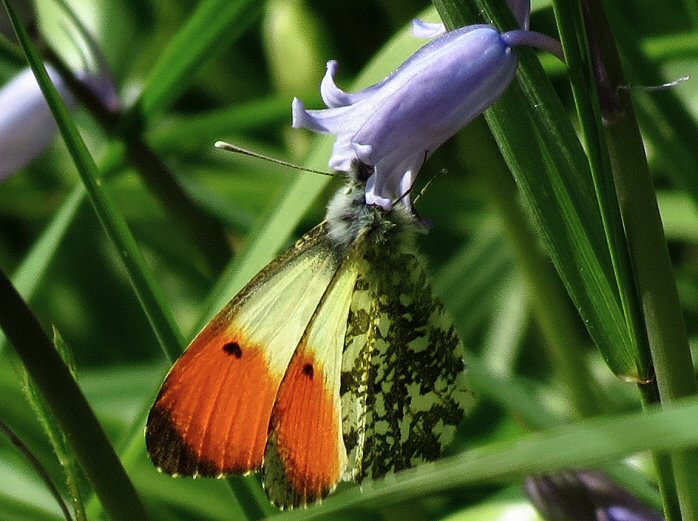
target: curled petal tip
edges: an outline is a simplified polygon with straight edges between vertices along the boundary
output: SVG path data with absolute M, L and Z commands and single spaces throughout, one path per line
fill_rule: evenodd
M 292 103 L 292 128 L 309 128 L 307 123 L 308 123 L 309 118 L 303 102 L 298 98 L 294 96 Z
M 374 151 L 374 147 L 369 144 L 364 144 L 354 143 L 352 146 L 354 150 L 359 161 L 365 164 L 374 164 L 375 162 L 372 156 Z
M 328 108 L 341 107 L 349 105 L 352 103 L 351 97 L 336 86 L 335 77 L 339 66 L 337 60 L 331 60 L 327 62 L 326 68 L 326 72 L 321 83 L 321 97 Z

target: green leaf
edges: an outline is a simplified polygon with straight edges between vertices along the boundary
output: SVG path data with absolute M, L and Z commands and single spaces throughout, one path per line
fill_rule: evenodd
M 399 473 L 390 478 L 363 484 L 361 488 L 356 487 L 326 500 L 323 507 L 305 511 L 292 511 L 278 517 L 285 521 L 329 518 L 348 509 L 359 509 L 369 505 L 373 508 L 393 505 L 417 496 L 423 496 L 476 485 L 511 482 L 528 474 L 548 472 L 564 468 L 577 468 L 592 467 L 646 450 L 672 450 L 698 446 L 698 400 L 690 399 L 661 410 L 597 418 L 570 425 L 552 428 L 544 432 L 474 449 L 467 453 Z
M 49 406 L 34 383 L 25 370 L 23 377 L 25 394 L 37 415 L 64 472 L 67 485 L 71 495 L 76 521 L 86 521 L 84 503 L 84 497 L 81 487 L 84 477 L 77 464 L 74 454 L 71 450 L 66 438 Z M 72 351 L 65 343 L 54 326 L 54 345 L 73 376 L 77 381 L 75 363 Z
M 486 112 L 485 116 L 506 161 L 513 174 L 551 257 L 591 336 L 614 373 L 628 378 L 641 380 L 647 376 L 639 373 L 642 366 L 634 341 L 629 332 L 619 296 L 587 159 L 561 103 L 532 52 L 526 49 L 518 49 L 520 64 L 516 79 L 497 103 Z M 475 8 L 462 1 L 434 1 L 451 25 L 461 25 L 475 18 L 466 19 L 461 13 L 467 12 L 476 17 Z M 494 10 L 485 0 L 476 2 L 480 10 L 490 19 L 511 21 L 511 14 L 498 4 L 501 10 Z
M 222 53 L 235 39 L 239 37 L 260 12 L 263 4 L 252 0 L 203 0 L 171 41 L 150 73 L 138 104 L 143 115 L 147 118 L 165 109 L 178 98 L 196 76 L 196 72 L 211 56 Z

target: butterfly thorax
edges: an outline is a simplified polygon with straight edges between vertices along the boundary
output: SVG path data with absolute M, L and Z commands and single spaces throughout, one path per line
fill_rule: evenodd
M 327 236 L 332 245 L 342 257 L 359 244 L 372 246 L 379 248 L 388 241 L 393 245 L 401 245 L 408 248 L 411 244 L 415 233 L 423 228 L 410 208 L 400 203 L 395 204 L 391 209 L 387 210 L 375 205 L 366 205 L 363 185 L 359 183 L 349 182 L 345 188 L 338 191 L 328 204 L 327 215 Z

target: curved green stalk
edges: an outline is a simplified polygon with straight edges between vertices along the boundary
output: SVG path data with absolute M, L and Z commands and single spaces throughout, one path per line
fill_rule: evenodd
M 113 520 L 134 521 L 147 520 L 148 516 L 131 482 L 88 403 L 63 360 L 33 314 L 4 273 L 0 273 L 0 300 L 3 304 L 0 308 L 0 324 L 8 338 L 13 344 L 24 366 L 38 387 L 65 435 L 76 458 L 90 481 L 104 508 Z
M 66 107 L 49 78 L 44 67 L 25 30 L 13 12 L 7 0 L 3 0 L 23 49 L 69 150 L 97 215 L 109 238 L 116 248 L 125 266 L 135 292 L 150 322 L 163 350 L 171 360 L 177 359 L 183 343 L 181 334 L 168 307 L 164 305 L 164 300 L 157 285 L 146 269 L 146 263 L 126 222 L 104 187 L 96 165 L 69 114 Z
M 696 393 L 696 383 L 686 329 L 652 180 L 644 151 L 644 147 L 629 94 L 617 86 L 626 84 L 616 46 L 604 12 L 595 2 L 585 2 L 587 20 L 593 40 L 592 45 L 597 87 L 600 94 L 604 135 L 608 148 L 629 250 L 643 312 L 646 331 L 652 355 L 661 403 L 666 404 Z M 698 485 L 694 472 L 698 465 L 698 451 L 694 450 L 672 452 L 672 464 L 683 521 L 698 519 Z
M 285 520 L 335 519 L 338 512 L 354 512 L 364 507 L 378 508 L 410 500 L 417 494 L 422 496 L 461 488 L 470 485 L 509 483 L 528 474 L 543 473 L 562 468 L 597 466 L 605 462 L 616 460 L 643 450 L 670 450 L 694 447 L 698 444 L 698 401 L 694 398 L 678 402 L 667 408 L 584 420 L 571 425 L 553 427 L 541 432 L 473 449 L 469 452 L 401 472 L 387 480 L 378 480 L 337 494 L 326 501 L 323 507 L 306 511 L 295 510 L 278 517 Z

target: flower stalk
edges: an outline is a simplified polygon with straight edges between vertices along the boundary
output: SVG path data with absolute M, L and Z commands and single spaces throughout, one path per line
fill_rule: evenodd
M 583 2 L 588 34 L 593 35 L 592 45 L 595 77 L 600 97 L 604 135 L 609 154 L 612 172 L 618 194 L 628 248 L 641 304 L 661 402 L 667 404 L 696 393 L 696 384 L 687 334 L 655 193 L 632 103 L 628 92 L 617 87 L 626 84 L 615 43 L 603 11 L 593 2 Z M 674 476 L 683 521 L 698 519 L 698 485 L 694 472 L 698 465 L 698 452 L 694 449 L 671 454 Z

